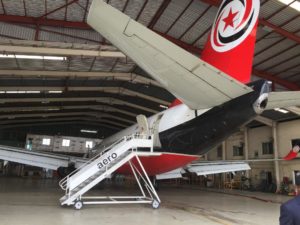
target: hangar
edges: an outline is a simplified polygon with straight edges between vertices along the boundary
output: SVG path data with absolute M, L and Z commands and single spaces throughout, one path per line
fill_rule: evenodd
M 202 58 L 208 52 L 206 45 L 219 20 L 221 25 L 217 42 L 226 39 L 236 26 L 238 31 L 245 31 L 239 38 L 227 40 L 237 49 L 249 34 L 246 30 L 255 29 L 256 1 L 180 0 L 108 0 L 103 6 L 100 0 L 58 0 L 54 1 L 20 0 L 0 0 L 0 112 L 1 198 L 0 211 L 2 224 L 40 224 L 42 220 L 50 224 L 97 224 L 100 220 L 108 223 L 131 222 L 189 224 L 195 223 L 212 224 L 278 224 L 280 204 L 290 199 L 287 194 L 296 193 L 300 170 L 297 154 L 299 150 L 300 102 L 299 55 L 300 9 L 298 0 L 261 0 L 253 63 L 249 41 L 247 46 L 250 50 L 231 58 L 226 56 L 229 47 L 217 45 L 213 57 Z M 85 206 L 81 212 L 60 206 L 59 200 L 64 193 L 57 184 L 59 180 L 55 162 L 62 166 L 71 157 L 76 157 L 75 166 L 81 168 L 89 154 L 95 153 L 95 146 L 116 146 L 123 143 L 116 140 L 130 133 L 117 133 L 131 126 L 134 133 L 153 132 L 154 147 L 163 146 L 162 153 L 131 152 L 115 164 L 110 164 L 117 156 L 114 152 L 97 162 L 98 169 L 112 167 L 134 154 L 141 158 L 141 168 L 136 168 L 138 174 L 145 166 L 146 174 L 142 179 L 152 194 L 161 204 L 157 211 L 140 205 L 117 206 L 105 205 Z M 105 196 L 132 192 L 138 185 L 132 183 L 134 177 L 117 173 L 111 178 L 106 179 L 104 187 L 94 187 L 91 193 Z M 148 176 L 160 174 L 185 164 L 192 167 L 196 158 L 196 164 L 206 162 L 205 168 L 195 172 L 186 168 L 183 178 L 168 177 L 160 182 L 159 192 L 154 190 Z M 85 180 L 87 186 L 72 183 L 70 177 L 60 184 L 67 189 L 66 195 L 73 198 L 62 199 L 67 205 L 80 204 L 81 196 L 73 194 L 77 187 L 84 188 L 109 176 L 96 174 L 94 180 Z M 251 69 L 251 80 L 255 84 L 247 86 L 239 78 L 241 71 L 246 70 L 244 63 Z M 249 165 L 251 170 L 234 172 L 226 167 L 237 162 Z M 122 139 L 127 144 L 131 141 L 136 148 L 148 148 L 149 138 L 135 144 L 135 137 Z M 194 156 L 176 161 L 173 152 L 183 155 L 188 152 Z M 190 127 L 195 117 L 199 126 L 195 129 Z M 237 70 L 239 74 L 231 78 L 225 75 Z M 290 152 L 289 157 L 297 157 L 290 161 L 282 160 Z M 130 163 L 118 171 L 128 171 Z M 173 104 L 176 97 L 184 104 Z M 226 69 L 222 70 L 221 60 L 224 60 Z M 214 22 L 216 14 L 221 19 Z M 240 16 L 240 8 L 246 10 Z M 213 168 L 219 172 L 207 172 Z M 240 28 L 247 22 L 245 29 Z M 260 89 L 256 94 L 257 84 Z

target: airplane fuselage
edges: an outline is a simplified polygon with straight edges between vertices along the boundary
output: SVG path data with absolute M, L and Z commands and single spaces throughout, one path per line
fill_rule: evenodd
M 253 87 L 254 91 L 229 101 L 219 106 L 208 109 L 196 110 L 192 110 L 183 104 L 178 105 L 156 114 L 147 119 L 150 130 L 155 134 L 157 132 L 159 142 L 156 142 L 155 151 L 195 155 L 200 155 L 204 154 L 241 128 L 245 124 L 249 122 L 255 118 L 259 112 L 259 107 L 263 106 L 261 104 L 267 104 L 263 101 L 267 100 L 268 86 L 267 82 L 263 81 L 259 81 L 249 84 Z M 101 145 L 106 147 L 124 136 L 131 135 L 140 131 L 138 124 L 135 124 L 103 140 Z M 261 101 L 257 104 L 257 100 Z

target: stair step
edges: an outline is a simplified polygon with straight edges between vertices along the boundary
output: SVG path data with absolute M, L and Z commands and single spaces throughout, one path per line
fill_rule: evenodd
M 96 179 L 100 182 L 110 175 L 110 173 L 105 173 L 115 167 L 118 164 L 132 153 L 130 150 L 132 148 L 124 149 L 124 144 L 129 141 L 137 138 L 133 137 L 129 139 L 125 138 L 116 142 L 112 145 L 104 150 L 107 153 L 112 152 L 123 146 L 123 149 L 118 149 L 122 151 L 118 153 L 119 157 L 113 161 L 108 164 L 107 167 L 104 167 L 97 171 L 93 172 L 91 176 L 86 176 L 89 172 L 94 171 L 96 165 L 103 160 L 105 160 L 108 155 L 107 154 L 103 155 L 101 153 L 92 160 L 73 175 L 78 174 L 78 177 L 75 178 L 74 182 L 81 182 L 80 184 L 67 194 L 63 196 L 60 200 L 62 204 L 69 204 L 85 192 L 94 186 Z M 103 175 L 106 174 L 106 176 Z

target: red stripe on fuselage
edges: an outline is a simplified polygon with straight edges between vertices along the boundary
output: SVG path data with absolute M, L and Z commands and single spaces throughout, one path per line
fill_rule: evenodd
M 149 156 L 139 156 L 139 158 L 148 175 L 151 176 L 164 173 L 183 167 L 193 161 L 197 160 L 200 156 L 189 155 L 170 153 L 161 153 L 161 155 Z M 131 174 L 131 169 L 128 163 L 118 169 L 116 173 L 125 174 Z M 141 168 L 138 165 L 137 161 L 134 157 L 131 162 L 139 169 Z

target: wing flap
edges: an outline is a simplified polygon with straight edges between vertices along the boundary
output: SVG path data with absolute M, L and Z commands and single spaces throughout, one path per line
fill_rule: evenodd
M 201 109 L 208 108 L 219 105 L 232 99 L 252 91 L 252 89 L 230 77 L 196 57 L 165 39 L 159 35 L 131 19 L 119 11 L 100 0 L 94 0 L 90 8 L 87 23 L 133 60 L 143 69 L 164 86 L 169 91 L 192 109 Z
M 233 172 L 240 171 L 249 170 L 251 169 L 248 163 L 242 162 L 204 162 L 202 163 L 190 164 L 187 169 L 189 172 L 193 172 L 197 174 L 198 176 L 200 175 L 219 174 L 217 173 Z
M 291 91 L 289 92 L 273 92 L 269 93 L 269 95 L 267 107 L 266 109 L 282 108 L 286 107 L 295 106 L 300 106 L 300 91 Z

